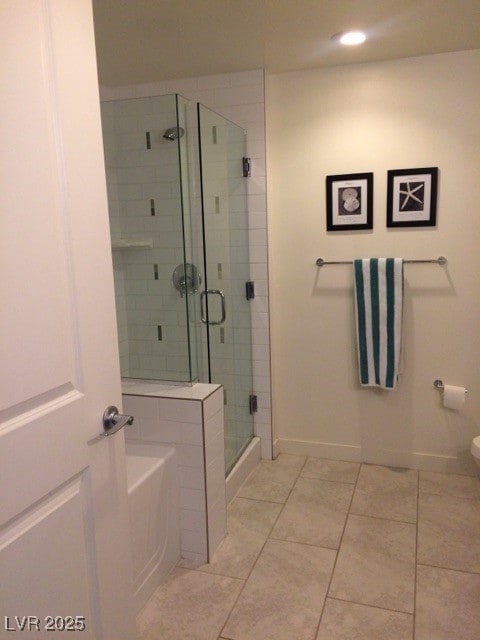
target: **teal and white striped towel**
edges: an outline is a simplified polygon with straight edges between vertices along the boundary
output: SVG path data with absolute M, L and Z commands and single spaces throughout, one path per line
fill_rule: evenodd
M 360 380 L 362 386 L 376 386 L 386 389 L 393 389 L 397 381 L 400 363 L 402 334 L 403 284 L 403 259 L 397 258 L 354 259 L 356 315 L 358 353 Z

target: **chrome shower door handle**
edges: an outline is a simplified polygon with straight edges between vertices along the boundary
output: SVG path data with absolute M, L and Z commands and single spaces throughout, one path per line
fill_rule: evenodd
M 207 293 L 216 294 L 220 296 L 221 304 L 221 319 L 217 321 L 210 321 L 209 319 L 209 324 L 214 325 L 219 325 L 224 323 L 226 318 L 226 311 L 225 296 L 222 290 L 212 289 L 211 290 L 207 290 Z
M 201 322 L 205 324 L 207 324 L 208 323 L 206 315 L 205 306 L 205 299 L 207 292 L 206 290 L 205 290 L 201 292 L 200 296 L 201 316 Z
M 202 323 L 212 325 L 218 325 L 223 324 L 226 318 L 226 311 L 225 296 L 222 290 L 214 289 L 209 289 L 202 292 L 200 297 L 201 301 L 201 319 Z M 221 304 L 221 319 L 217 321 L 209 320 L 207 317 L 205 307 L 205 299 L 207 294 L 216 294 L 220 296 Z

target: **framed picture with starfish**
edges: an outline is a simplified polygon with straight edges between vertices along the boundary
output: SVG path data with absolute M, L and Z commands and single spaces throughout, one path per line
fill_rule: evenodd
M 407 227 L 436 226 L 438 167 L 390 170 L 387 174 L 387 227 Z

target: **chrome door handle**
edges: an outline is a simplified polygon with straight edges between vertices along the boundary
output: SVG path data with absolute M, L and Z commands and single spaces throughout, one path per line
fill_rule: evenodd
M 202 292 L 200 297 L 201 301 L 201 322 L 205 324 L 214 325 L 219 325 L 223 323 L 226 318 L 226 311 L 225 296 L 222 290 L 215 289 L 209 289 Z M 217 321 L 214 321 L 207 319 L 206 314 L 204 302 L 207 294 L 216 294 L 220 296 L 221 302 L 221 319 Z
M 113 406 L 108 406 L 103 415 L 103 421 L 104 431 L 101 435 L 105 436 L 109 436 L 115 433 L 128 424 L 129 425 L 133 424 L 134 420 L 134 417 L 129 415 L 122 415 L 118 413 L 117 407 Z

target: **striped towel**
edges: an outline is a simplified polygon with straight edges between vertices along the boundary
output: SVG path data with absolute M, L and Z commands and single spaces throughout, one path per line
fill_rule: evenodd
M 403 294 L 403 260 L 398 258 L 354 259 L 357 337 L 360 381 L 362 386 L 376 386 L 386 389 L 394 389 L 399 372 L 401 345 Z

